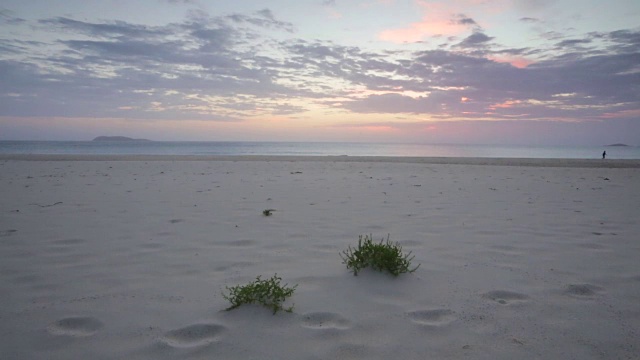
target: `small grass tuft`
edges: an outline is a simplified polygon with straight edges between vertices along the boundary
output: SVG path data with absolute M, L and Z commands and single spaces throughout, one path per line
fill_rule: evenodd
M 415 256 L 411 256 L 411 252 L 404 254 L 400 244 L 391 242 L 388 235 L 385 243 L 384 238 L 378 243 L 373 242 L 372 235 L 364 236 L 360 235 L 357 248 L 352 248 L 351 246 L 340 254 L 344 264 L 346 264 L 348 269 L 352 270 L 356 277 L 359 271 L 369 266 L 378 271 L 387 271 L 395 276 L 404 273 L 411 273 L 418 269 L 420 263 L 415 267 L 411 268 L 411 262 Z
M 275 212 L 275 209 L 266 209 L 264 210 L 263 211 L 263 215 L 266 216 L 271 216 L 274 210 Z
M 291 287 L 287 287 L 288 284 L 280 285 L 282 279 L 276 275 L 266 280 L 262 280 L 259 275 L 254 282 L 244 285 L 239 285 L 231 287 L 226 287 L 228 294 L 223 293 L 222 296 L 231 303 L 231 306 L 224 310 L 228 311 L 236 308 L 244 304 L 250 304 L 257 303 L 272 309 L 274 314 L 281 310 L 288 312 L 292 312 L 293 306 L 286 308 L 282 308 L 282 303 L 293 294 L 298 285 Z

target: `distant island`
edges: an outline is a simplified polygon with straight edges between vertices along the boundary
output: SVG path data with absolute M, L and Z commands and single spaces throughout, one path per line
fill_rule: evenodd
M 104 142 L 135 142 L 150 141 L 152 140 L 144 139 L 136 139 L 123 136 L 99 136 L 95 138 L 91 141 Z
M 630 145 L 619 143 L 614 144 L 607 145 L 605 146 L 612 147 L 629 147 Z

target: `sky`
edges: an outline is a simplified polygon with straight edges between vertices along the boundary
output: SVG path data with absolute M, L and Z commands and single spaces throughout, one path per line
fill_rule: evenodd
M 640 1 L 634 0 L 334 0 L 209 1 L 205 0 L 0 0 L 0 140 L 88 140 L 100 135 L 119 135 L 156 140 L 239 141 L 338 141 L 458 144 L 561 145 L 640 144 Z

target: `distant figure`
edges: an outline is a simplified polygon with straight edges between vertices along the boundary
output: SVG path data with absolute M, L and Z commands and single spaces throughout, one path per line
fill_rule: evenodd
M 605 150 L 602 154 L 602 159 L 605 159 L 606 155 L 606 151 Z

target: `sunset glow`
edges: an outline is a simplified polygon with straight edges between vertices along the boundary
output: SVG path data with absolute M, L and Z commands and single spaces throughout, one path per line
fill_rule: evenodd
M 523 57 L 489 57 L 489 59 L 499 63 L 507 63 L 517 68 L 523 69 L 532 64 L 535 63 L 534 61 L 527 59 Z
M 83 140 L 110 134 L 164 140 L 247 140 L 437 142 L 476 143 L 506 141 L 499 125 L 509 129 L 509 143 L 531 143 L 530 133 L 545 128 L 554 133 L 553 143 L 566 141 L 577 144 L 638 142 L 640 135 L 640 74 L 638 63 L 640 44 L 640 3 L 622 1 L 609 4 L 604 15 L 592 0 L 575 9 L 570 1 L 494 1 L 466 0 L 444 1 L 419 0 L 311 1 L 292 2 L 277 0 L 267 3 L 188 0 L 144 0 L 120 5 L 94 1 L 6 1 L 0 6 L 0 125 L 0 140 Z M 567 132 L 566 122 L 584 130 Z

